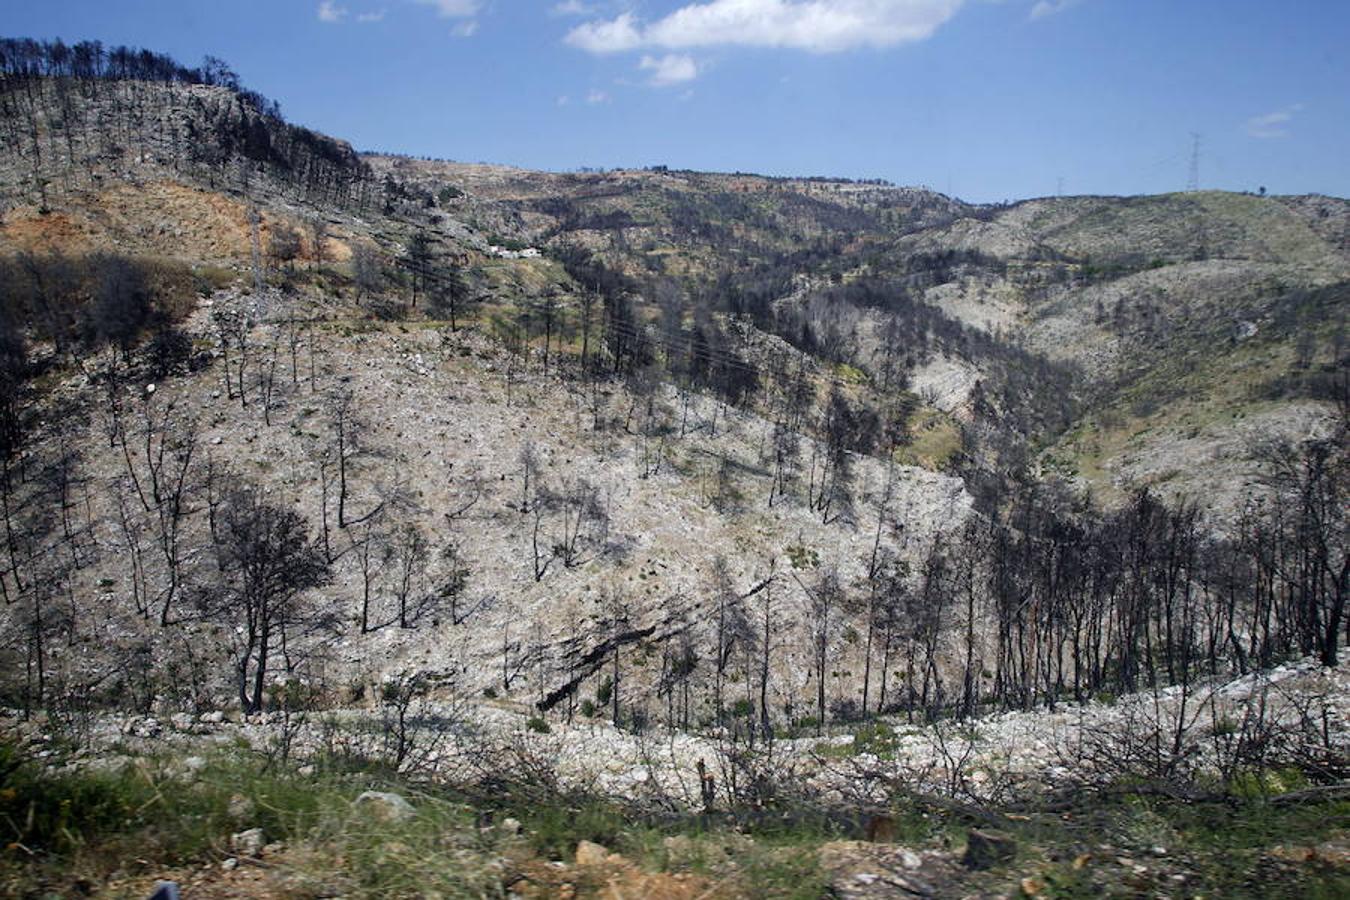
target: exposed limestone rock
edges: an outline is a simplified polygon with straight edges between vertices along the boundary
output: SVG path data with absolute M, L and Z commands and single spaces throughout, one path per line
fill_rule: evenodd
M 404 821 L 414 816 L 416 811 L 407 800 L 400 795 L 392 792 L 366 791 L 356 798 L 355 805 L 368 811 L 373 815 L 383 820 L 394 822 Z

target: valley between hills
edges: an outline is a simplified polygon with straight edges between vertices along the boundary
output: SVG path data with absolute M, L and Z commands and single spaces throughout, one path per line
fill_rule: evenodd
M 171 879 L 190 897 L 524 896 L 611 897 L 1338 896 L 1350 886 L 1346 508 L 1350 398 L 1350 202 L 1336 197 L 1195 192 L 1133 197 L 1057 197 L 986 206 L 888 182 L 649 169 L 546 172 L 357 151 L 343 140 L 294 125 L 225 67 L 190 68 L 152 52 L 0 40 L 0 486 L 4 526 L 0 573 L 0 894 L 142 896 Z

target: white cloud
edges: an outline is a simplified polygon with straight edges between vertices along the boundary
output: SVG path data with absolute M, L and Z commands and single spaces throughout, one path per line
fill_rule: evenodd
M 648 56 L 642 58 L 639 66 L 641 70 L 651 72 L 649 83 L 653 86 L 664 87 L 683 83 L 695 79 L 698 74 L 698 66 L 694 59 L 689 56 L 681 54 L 668 54 L 659 58 Z
M 654 22 L 642 23 L 631 13 L 624 13 L 613 19 L 588 22 L 573 29 L 565 38 L 568 44 L 593 53 L 612 53 L 644 48 L 684 49 L 720 45 L 793 48 L 818 53 L 838 52 L 859 47 L 886 47 L 927 39 L 962 7 L 967 0 L 710 0 L 700 3 L 691 3 Z
M 596 105 L 610 102 L 610 96 L 604 91 L 597 89 L 593 89 L 587 94 L 586 103 L 592 105 Z
M 1302 111 L 1305 106 L 1301 103 L 1297 103 L 1283 109 L 1250 118 L 1246 123 L 1245 128 L 1247 134 L 1251 137 L 1261 139 L 1268 139 L 1288 137 L 1290 133 L 1287 126 L 1291 123 L 1296 114 Z
M 455 26 L 451 32 L 454 37 L 463 38 L 469 38 L 475 35 L 479 28 L 478 20 L 470 19 Z
M 317 16 L 319 21 L 328 24 L 339 24 L 348 16 L 348 10 L 344 7 L 340 7 L 330 0 L 324 0 L 318 5 Z
M 566 37 L 566 42 L 586 51 L 594 53 L 618 52 L 637 48 L 643 44 L 643 37 L 634 23 L 634 18 L 631 13 L 624 13 L 612 21 L 586 23 L 575 28 Z
M 343 24 L 349 19 L 350 15 L 348 8 L 338 5 L 332 0 L 324 0 L 319 4 L 317 15 L 320 21 L 327 24 Z M 354 21 L 359 24 L 368 24 L 380 22 L 385 18 L 387 10 L 381 9 L 377 11 L 362 12 L 355 15 Z
M 1029 15 L 1029 19 L 1034 21 L 1063 12 L 1078 4 L 1082 0 L 1038 0 L 1032 8 Z
M 439 16 L 445 18 L 469 18 L 477 14 L 481 6 L 481 0 L 414 0 L 417 4 L 433 7 Z
M 580 0 L 563 0 L 551 8 L 550 14 L 557 17 L 576 16 L 584 16 L 589 15 L 596 11 L 595 7 Z

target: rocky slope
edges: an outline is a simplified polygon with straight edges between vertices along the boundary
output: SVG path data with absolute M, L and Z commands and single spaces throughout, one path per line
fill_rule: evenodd
M 639 305 L 655 320 L 664 295 L 675 292 L 686 316 L 729 308 L 727 296 L 766 290 L 786 276 L 797 282 L 767 299 L 776 311 L 755 323 L 799 343 L 801 325 L 843 336 L 837 360 L 889 385 L 887 347 L 896 348 L 913 394 L 950 416 L 968 419 L 973 388 L 1009 382 L 1003 348 L 1015 347 L 1073 374 L 1055 390 L 1078 401 L 1074 413 L 1023 426 L 1033 444 L 1052 444 L 1042 461 L 1113 499 L 1135 486 L 1155 483 L 1174 496 L 1192 494 L 1229 511 L 1241 504 L 1247 438 L 1239 424 L 1253 414 L 1279 433 L 1297 436 L 1324 429 L 1338 371 L 1343 371 L 1350 204 L 1327 197 L 1260 197 L 1213 192 L 1140 198 L 1077 197 L 1033 200 L 1007 207 L 973 207 L 930 192 L 887 185 L 656 170 L 560 174 L 382 156 L 355 159 L 341 142 L 312 138 L 337 163 L 331 179 L 303 173 L 276 156 L 297 140 L 279 131 L 265 150 L 234 149 L 218 135 L 247 134 L 263 121 L 226 88 L 112 82 L 100 93 L 71 96 L 48 83 L 32 108 L 36 137 L 11 136 L 0 164 L 0 247 L 131 250 L 241 268 L 251 267 L 255 245 L 265 254 L 276 228 L 298 227 L 305 255 L 315 255 L 309 224 L 323 221 L 322 256 L 342 262 L 356 246 L 375 246 L 390 263 L 400 258 L 413 231 L 429 233 L 437 250 L 467 265 L 480 295 L 507 309 L 548 294 L 568 298 L 584 287 L 547 259 L 519 259 L 508 247 L 581 247 L 637 280 Z M 888 321 L 915 315 L 895 305 L 900 294 L 933 310 L 936 321 L 919 327 L 919 345 L 885 331 Z M 1000 412 L 1015 419 L 1055 401 L 1025 387 Z M 830 293 L 832 282 L 874 284 L 865 303 Z M 963 329 L 992 336 L 989 348 L 961 336 Z M 1201 470 L 1223 476 L 1191 484 Z M 1141 468 L 1140 457 L 1167 461 Z
M 1112 498 L 1145 484 L 1231 513 L 1257 483 L 1249 448 L 1272 437 L 1329 434 L 1336 380 L 1345 370 L 1346 202 L 1329 198 L 1263 198 L 1213 193 L 1142 198 L 1060 198 L 978 209 L 931 192 L 876 184 L 663 171 L 558 174 L 354 154 L 344 143 L 279 124 L 227 87 L 115 81 L 81 92 L 48 78 L 6 108 L 13 121 L 0 153 L 0 250 L 19 252 L 116 250 L 176 258 L 237 286 L 203 298 L 183 329 L 215 365 L 159 383 L 152 403 L 234 469 L 316 524 L 329 517 L 334 404 L 350 395 L 360 452 L 351 452 L 353 509 L 389 513 L 372 564 L 368 530 L 334 529 L 327 606 L 350 625 L 365 595 L 382 623 L 396 604 L 396 526 L 417 522 L 438 550 L 453 543 L 471 564 L 465 619 L 340 637 L 322 661 L 325 684 L 369 684 L 404 670 L 469 676 L 459 686 L 545 699 L 625 621 L 642 666 L 635 682 L 651 699 L 663 664 L 642 649 L 708 618 L 711 562 L 724 555 L 734 590 L 743 593 L 813 554 L 855 582 L 876 545 L 916 566 L 937 535 L 959 530 L 974 500 L 955 473 L 1012 468 L 1017 457 Z M 767 403 L 738 410 L 684 382 L 587 385 L 557 379 L 539 330 L 520 338 L 522 323 L 545 300 L 559 304 L 559 352 L 575 356 L 590 271 L 618 273 L 641 332 L 670 376 L 686 327 L 715 320 L 734 343 L 701 353 L 734 371 L 797 354 L 823 399 L 831 386 L 883 408 L 901 407 L 911 435 L 880 527 L 886 468 L 873 456 L 857 455 L 856 514 L 828 523 L 800 499 L 771 506 L 774 426 Z M 134 611 L 143 587 L 162 579 L 150 532 L 126 531 L 111 493 L 84 505 L 93 559 L 74 584 L 118 609 L 128 647 L 145 644 Z M 94 388 L 105 359 L 45 395 L 93 484 L 125 478 L 126 461 L 105 451 L 107 402 Z M 466 335 L 400 305 L 417 291 L 403 267 L 415 234 L 460 271 L 481 307 Z M 778 611 L 786 635 L 774 666 L 778 708 L 809 695 L 810 633 L 800 594 Z M 569 540 L 566 512 L 531 513 L 540 486 L 561 495 L 585 482 L 594 490 L 593 543 L 564 566 L 552 551 Z M 234 353 L 249 347 L 262 403 L 231 400 L 228 321 L 246 322 Z M 838 623 L 839 658 L 829 677 L 847 685 L 861 667 L 856 623 Z M 229 634 L 202 625 L 188 642 L 219 666 L 229 657 Z M 373 301 L 356 281 L 354 253 L 372 249 L 382 270 Z M 122 384 L 124 408 L 151 415 L 145 377 Z M 301 245 L 287 261 L 268 260 L 277 234 L 295 228 Z M 190 565 L 209 566 L 200 520 L 186 541 Z M 814 480 L 823 446 L 812 437 L 801 448 L 802 474 Z M 450 564 L 434 561 L 419 576 L 423 595 Z M 97 657 L 89 635 L 63 655 Z M 593 694 L 604 676 L 589 662 L 581 674 Z M 542 474 L 526 489 L 527 455 Z M 146 418 L 133 439 L 155 440 Z M 986 433 L 1016 447 L 973 442 Z M 408 323 L 381 321 L 391 307 Z

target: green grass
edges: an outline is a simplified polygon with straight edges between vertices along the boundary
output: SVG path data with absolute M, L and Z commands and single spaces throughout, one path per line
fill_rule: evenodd
M 421 896 L 430 890 L 455 895 L 482 894 L 498 876 L 474 857 L 489 850 L 465 805 L 444 798 L 408 793 L 419 814 L 405 823 L 387 823 L 353 806 L 352 800 L 371 783 L 357 774 L 304 778 L 292 772 L 263 773 L 257 760 L 227 754 L 211 759 L 196 776 L 185 778 L 181 769 L 162 760 L 147 759 L 113 770 L 52 774 L 0 744 L 0 771 L 6 772 L 0 792 L 0 895 L 18 896 L 77 883 L 102 884 L 112 878 L 154 874 L 167 868 L 208 863 L 229 856 L 228 835 L 247 828 L 262 828 L 267 841 L 305 849 L 291 864 L 299 881 L 337 888 L 347 896 Z
M 837 835 L 824 822 L 764 822 L 752 840 L 734 833 L 727 822 L 691 814 L 656 818 L 595 797 L 565 795 L 524 786 L 463 794 L 452 789 L 420 788 L 358 761 L 325 760 L 310 776 L 285 767 L 264 767 L 262 758 L 238 749 L 218 752 L 195 774 L 187 774 L 180 759 L 145 759 L 105 770 L 51 771 L 0 742 L 0 896 L 63 896 L 87 886 L 116 884 L 127 889 L 176 870 L 210 866 L 230 856 L 229 835 L 248 828 L 262 828 L 267 842 L 282 842 L 282 850 L 264 858 L 299 896 L 340 895 L 352 897 L 493 896 L 502 893 L 501 858 L 571 861 L 581 840 L 600 843 L 645 870 L 713 875 L 734 893 L 750 896 L 804 898 L 823 895 L 814 846 Z M 412 802 L 417 814 L 404 822 L 388 822 L 354 805 L 353 798 L 370 788 L 396 791 Z M 485 819 L 498 822 L 510 815 L 522 823 L 523 842 L 478 825 Z M 672 834 L 688 837 L 695 851 L 674 859 L 664 843 Z M 585 872 L 568 872 L 567 877 L 584 889 Z
M 1268 852 L 1275 847 L 1308 847 L 1326 841 L 1334 831 L 1350 827 L 1350 800 L 1283 806 L 1259 802 L 1227 804 L 1155 804 L 1152 808 L 1180 837 L 1183 850 L 1195 859 L 1197 870 L 1216 897 L 1289 897 L 1326 898 L 1350 896 L 1350 869 L 1317 864 L 1298 865 L 1271 859 Z
M 935 471 L 942 471 L 961 450 L 961 438 L 959 426 L 950 416 L 930 407 L 924 407 L 917 412 L 909 424 L 914 437 L 911 443 L 897 452 L 897 460 L 904 464 L 914 465 Z
M 239 748 L 218 751 L 193 775 L 178 758 L 148 758 L 103 770 L 51 770 L 0 742 L 0 896 L 68 896 L 84 885 L 138 888 L 162 874 L 210 866 L 229 856 L 229 834 L 256 826 L 284 848 L 264 857 L 297 896 L 340 894 L 347 897 L 494 896 L 503 893 L 504 876 L 513 866 L 575 885 L 581 897 L 606 885 L 596 872 L 550 867 L 549 860 L 571 863 L 580 840 L 601 844 L 645 872 L 683 873 L 719 886 L 719 896 L 809 898 L 828 896 L 817 850 L 826 842 L 861 838 L 862 822 L 846 810 L 800 802 L 707 815 L 658 810 L 511 781 L 465 789 L 411 785 L 380 767 L 342 759 L 323 759 L 311 775 L 263 762 L 262 758 Z M 985 873 L 957 872 L 964 891 L 1016 892 L 1023 878 L 1034 879 L 1047 897 L 1092 898 L 1101 896 L 1326 897 L 1350 896 L 1350 869 L 1303 858 L 1307 848 L 1345 839 L 1350 820 L 1350 800 L 1328 800 L 1278 806 L 1247 790 L 1224 801 L 1189 803 L 1151 797 L 1080 797 L 1070 809 L 1007 817 L 1002 827 L 1016 839 L 1020 852 L 1014 862 Z M 961 848 L 968 827 L 988 827 L 987 814 L 897 794 L 888 806 L 896 842 L 911 848 Z M 418 813 L 404 822 L 386 822 L 355 806 L 352 799 L 367 788 L 394 790 L 409 799 Z M 884 726 L 860 730 L 850 751 L 887 752 L 896 735 Z M 520 839 L 480 825 L 510 816 L 522 823 Z
M 1167 799 L 1128 796 L 1098 804 L 1086 798 L 1080 807 L 1062 816 L 1034 816 L 1025 821 L 1010 822 L 1008 828 L 1031 853 L 1024 854 L 1020 870 L 1033 869 L 1046 898 L 1094 898 L 1104 896 L 1153 896 L 1166 891 L 1174 895 L 1237 898 L 1326 898 L 1350 896 L 1350 869 L 1317 862 L 1298 862 L 1280 857 L 1279 848 L 1308 848 L 1343 836 L 1350 821 L 1350 802 L 1338 801 L 1282 806 L 1251 800 L 1188 803 Z M 1150 871 L 1141 875 L 1120 863 L 1121 858 L 1143 865 Z M 1155 846 L 1165 852 L 1160 857 L 1152 853 Z

